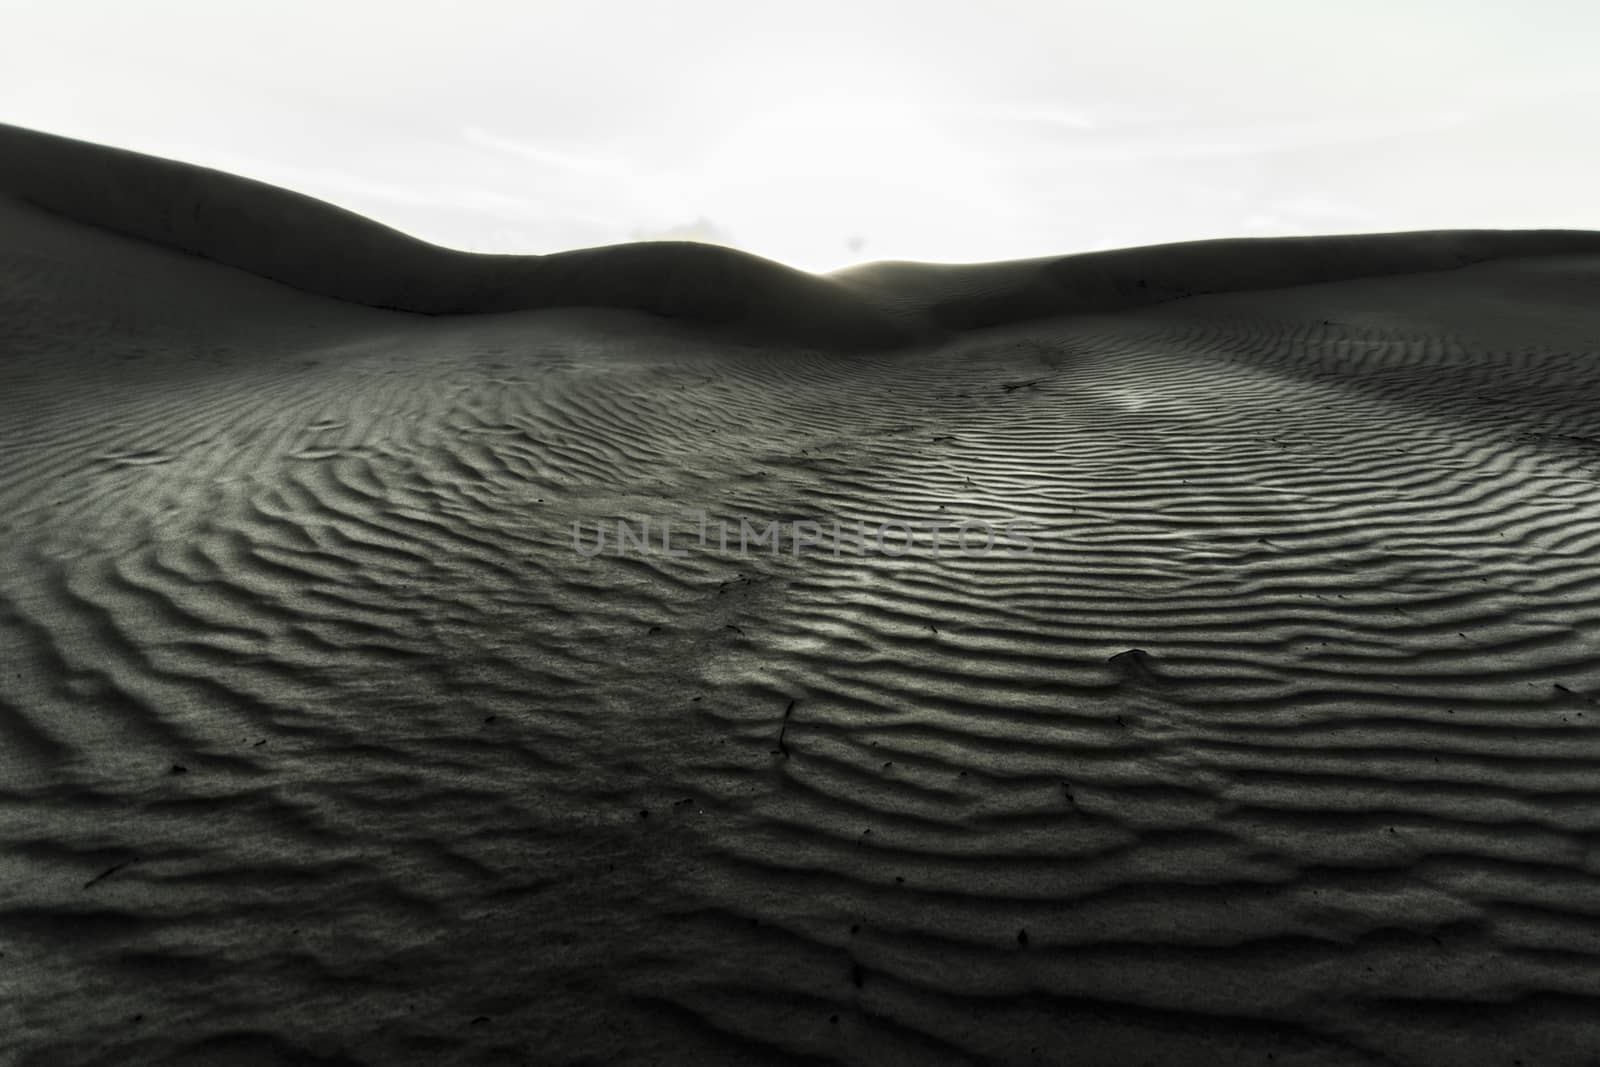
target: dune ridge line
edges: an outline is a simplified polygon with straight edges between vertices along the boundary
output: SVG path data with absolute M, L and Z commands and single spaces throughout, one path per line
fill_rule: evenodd
M 814 275 L 741 250 L 692 242 L 640 242 L 537 255 L 474 254 L 434 245 L 307 195 L 204 167 L 0 123 L 0 195 L 74 220 L 193 254 L 317 295 L 368 306 L 432 315 L 491 313 L 565 307 L 614 307 L 832 348 L 882 348 L 924 342 L 957 332 L 1061 315 L 1115 311 L 1192 296 L 1450 269 L 1496 259 L 1600 252 L 1600 232 L 1573 230 L 1452 230 L 1340 236 L 1208 240 L 982 264 L 940 264 L 882 261 Z

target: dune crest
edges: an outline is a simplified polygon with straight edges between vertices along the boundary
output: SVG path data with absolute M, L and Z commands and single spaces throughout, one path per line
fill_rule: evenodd
M 484 313 L 582 306 L 637 310 L 710 327 L 730 327 L 776 339 L 835 348 L 882 348 L 927 341 L 949 333 L 1062 315 L 1114 311 L 1200 295 L 1448 269 L 1496 259 L 1600 252 L 1600 233 L 1588 231 L 1436 231 L 1372 235 L 1203 241 L 997 263 L 955 265 L 884 261 L 816 276 L 739 250 L 693 242 L 646 242 L 529 256 L 473 254 L 435 246 L 314 198 L 216 170 L 0 124 L 0 194 L 71 219 L 196 255 L 318 295 L 371 306 L 433 315 Z

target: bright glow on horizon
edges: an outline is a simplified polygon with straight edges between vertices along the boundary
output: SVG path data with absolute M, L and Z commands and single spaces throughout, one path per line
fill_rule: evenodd
M 1590 137 L 1600 84 L 1588 47 L 1600 28 L 1600 7 L 1561 0 L 1508 7 L 1483 0 L 1392 5 L 1359 0 L 1325 10 L 1264 0 L 1139 4 L 994 1 L 978 9 L 944 0 L 819 0 L 798 10 L 737 0 L 572 2 L 285 3 L 232 9 L 175 0 L 134 5 L 0 0 L 0 121 L 208 165 L 312 194 L 439 244 L 479 251 L 533 253 L 656 238 L 715 240 L 806 269 L 827 270 L 873 258 L 973 262 L 1210 237 L 1484 227 L 1600 227 L 1588 176 L 1600 167 L 1600 139 Z

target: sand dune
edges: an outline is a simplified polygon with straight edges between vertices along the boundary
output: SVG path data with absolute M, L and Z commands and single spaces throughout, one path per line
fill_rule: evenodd
M 1600 817 L 1600 234 L 1484 233 L 1209 243 L 968 268 L 879 263 L 818 279 L 733 251 L 673 245 L 514 259 L 451 254 L 306 199 L 213 173 L 5 129 L 0 155 L 0 827 L 8 875 L 0 885 L 0 1049 L 16 1064 L 750 1064 L 1589 1064 L 1600 1041 L 1600 902 L 1593 840 Z M 1029 554 L 928 552 L 577 553 L 573 528 L 701 508 L 714 518 L 1025 522 Z
M 315 199 L 222 172 L 0 124 L 0 195 L 59 215 L 193 254 L 311 293 L 369 306 L 434 315 L 497 312 L 580 306 L 638 310 L 707 326 L 740 327 L 767 340 L 842 349 L 933 342 L 951 332 L 1067 314 L 1121 310 L 1197 295 L 1453 268 L 1510 257 L 1600 253 L 1600 233 L 1585 231 L 1452 231 L 1335 237 L 1207 241 L 1011 262 L 954 266 L 897 262 L 872 263 L 818 277 L 735 249 L 691 242 L 646 242 L 538 256 L 473 255 L 431 245 Z

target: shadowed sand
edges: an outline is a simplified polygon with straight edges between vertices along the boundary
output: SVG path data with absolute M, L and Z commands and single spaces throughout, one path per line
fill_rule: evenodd
M 1600 1039 L 1600 893 L 1593 840 L 1600 822 L 1600 234 L 1491 232 L 1214 242 L 983 266 L 874 264 L 817 277 L 719 247 L 659 243 L 526 258 L 472 256 L 431 247 L 315 201 L 210 171 L 0 128 L 0 515 L 0 1051 L 17 1063 L 1589 1064 Z M 1026 521 L 1029 555 L 801 554 L 578 555 L 572 527 L 696 509 L 724 518 Z

